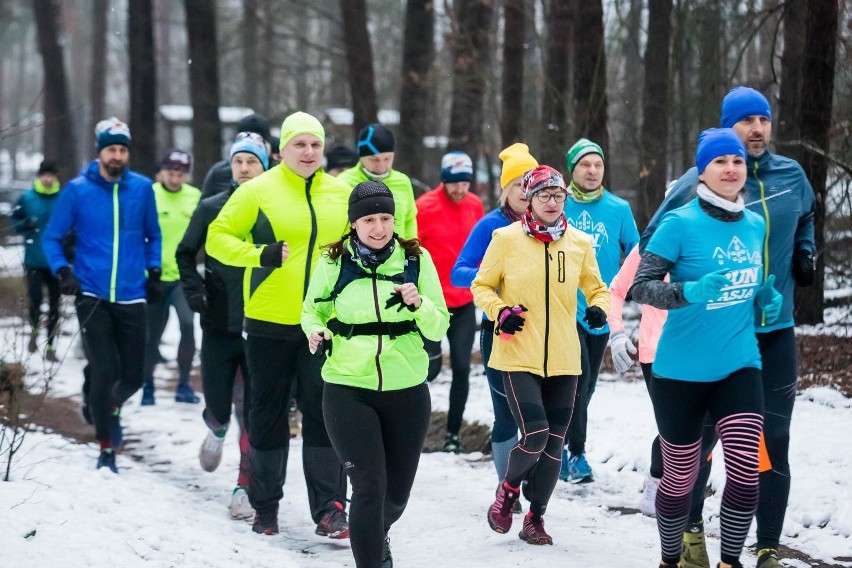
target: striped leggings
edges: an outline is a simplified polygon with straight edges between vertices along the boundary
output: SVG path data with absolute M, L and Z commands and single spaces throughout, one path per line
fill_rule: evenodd
M 726 482 L 721 505 L 721 561 L 732 564 L 739 559 L 758 501 L 758 448 L 763 419 L 763 398 L 760 369 L 749 367 L 736 371 L 720 381 L 704 383 L 654 377 L 651 393 L 662 451 L 664 467 L 656 501 L 657 521 L 661 541 L 662 561 L 676 564 L 680 559 L 682 536 L 688 522 L 690 507 L 690 493 L 698 475 L 701 446 L 702 426 L 706 412 L 712 418 L 721 441 L 725 460 Z

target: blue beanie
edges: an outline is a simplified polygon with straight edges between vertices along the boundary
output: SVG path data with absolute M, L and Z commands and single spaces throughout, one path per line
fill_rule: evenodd
M 696 165 L 699 175 L 703 173 L 708 164 L 719 156 L 728 155 L 737 155 L 745 159 L 746 155 L 745 146 L 737 134 L 731 128 L 712 128 L 704 131 L 699 135 L 696 153 Z
M 95 127 L 97 152 L 99 152 L 104 148 L 111 145 L 122 145 L 129 148 L 131 139 L 131 135 L 128 125 L 122 121 L 114 117 L 102 120 Z
M 459 151 L 453 151 L 444 155 L 441 161 L 441 181 L 445 183 L 467 182 L 471 181 L 473 172 L 472 160 L 466 153 Z
M 261 135 L 251 132 L 240 132 L 237 136 L 229 151 L 229 160 L 230 162 L 235 154 L 243 152 L 249 153 L 254 155 L 259 159 L 266 171 L 269 167 L 269 162 L 265 144 Z
M 723 99 L 721 113 L 721 128 L 730 128 L 739 121 L 750 116 L 764 116 L 771 120 L 771 111 L 770 106 L 767 100 L 761 93 L 754 89 L 742 86 L 733 88 Z

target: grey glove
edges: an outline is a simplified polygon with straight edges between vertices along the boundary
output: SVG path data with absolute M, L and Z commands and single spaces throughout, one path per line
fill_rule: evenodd
M 610 348 L 612 361 L 615 368 L 618 373 L 623 373 L 632 367 L 634 362 L 628 353 L 632 354 L 636 354 L 637 350 L 633 343 L 627 336 L 624 331 L 615 331 L 610 337 Z

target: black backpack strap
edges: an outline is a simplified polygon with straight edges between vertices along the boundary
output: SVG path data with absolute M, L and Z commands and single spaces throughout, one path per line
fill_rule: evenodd
M 360 278 L 370 277 L 370 274 L 365 271 L 360 265 L 353 260 L 351 255 L 348 250 L 344 250 L 340 258 L 340 270 L 334 286 L 329 296 L 324 298 L 315 298 L 314 302 L 332 302 L 338 297 L 340 293 L 349 283 Z
M 413 320 L 406 320 L 398 322 L 373 322 L 356 324 L 352 324 L 341 322 L 336 318 L 332 318 L 327 325 L 328 329 L 333 333 L 346 339 L 360 335 L 388 336 L 392 339 L 409 333 L 413 333 L 419 331 L 415 321 Z

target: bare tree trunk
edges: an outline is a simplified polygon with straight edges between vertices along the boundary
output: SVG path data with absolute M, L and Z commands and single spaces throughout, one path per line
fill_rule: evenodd
M 807 29 L 801 83 L 802 87 L 801 100 L 808 102 L 800 107 L 800 126 L 801 138 L 804 145 L 799 153 L 799 161 L 812 185 L 815 195 L 815 239 L 817 254 L 815 283 L 812 287 L 799 289 L 797 293 L 796 320 L 802 324 L 823 323 L 824 287 L 825 204 L 826 196 L 827 156 L 829 148 L 829 136 L 832 118 L 832 108 L 834 85 L 839 3 L 835 1 L 808 2 Z
M 805 54 L 805 42 L 807 30 L 808 4 L 807 0 L 786 0 L 783 17 L 784 35 L 784 48 L 781 58 L 781 81 L 779 91 L 779 108 L 778 117 L 774 122 L 775 135 L 778 141 L 777 147 L 784 153 L 790 151 L 785 144 L 790 141 L 798 140 L 800 136 L 799 124 L 802 90 L 802 70 Z
M 259 61 L 258 44 L 260 22 L 258 15 L 258 0 L 243 0 L 243 20 L 241 28 L 241 36 L 243 55 L 242 59 L 244 72 L 243 95 L 244 104 L 254 110 L 258 106 L 259 84 L 258 65 Z
M 607 123 L 606 66 L 604 42 L 603 15 L 602 1 L 598 0 L 577 0 L 575 4 L 576 8 L 576 16 L 574 34 L 574 90 L 576 135 L 588 138 L 600 145 L 606 155 L 609 151 Z
M 135 170 L 150 176 L 154 174 L 157 157 L 156 142 L 156 75 L 153 24 L 153 8 L 151 0 L 133 0 L 128 3 L 128 28 L 130 103 L 130 117 L 129 124 L 133 140 L 130 165 Z
M 545 76 L 542 106 L 542 120 L 541 147 L 538 154 L 539 162 L 564 171 L 564 161 L 563 157 L 569 143 L 570 127 L 567 108 L 570 95 L 569 79 L 571 55 L 571 37 L 573 28 L 571 0 L 551 0 L 550 11 L 547 17 L 547 49 L 545 59 Z
M 193 109 L 192 130 L 193 141 L 194 167 L 197 172 L 207 172 L 214 163 L 220 159 L 221 151 L 221 126 L 218 113 L 219 107 L 219 86 L 215 4 L 206 0 L 184 0 L 189 49 L 190 67 L 190 96 Z
M 90 118 L 86 132 L 90 140 L 96 124 L 100 120 L 106 118 L 105 101 L 107 66 L 107 35 L 108 25 L 107 14 L 109 7 L 109 0 L 94 0 L 92 6 L 91 62 L 90 67 Z
M 506 147 L 522 139 L 525 34 L 526 27 L 525 14 L 525 0 L 506 0 L 504 7 L 504 31 L 503 54 L 501 137 L 502 146 Z
M 689 32 L 687 24 L 688 20 L 688 9 L 683 0 L 677 0 L 676 9 L 676 23 L 672 51 L 673 69 L 676 76 L 677 94 L 677 124 L 679 125 L 680 151 L 679 159 L 680 163 L 679 171 L 683 172 L 690 168 L 694 161 L 694 145 L 695 141 L 690 138 L 690 125 L 692 117 L 690 116 L 689 89 L 687 76 L 688 72 L 689 46 L 687 39 Z
M 273 83 L 274 75 L 267 70 L 272 69 L 272 61 L 277 51 L 277 40 L 274 31 L 274 22 L 275 10 L 273 0 L 263 0 L 264 8 L 263 43 L 264 49 L 261 50 L 262 54 L 263 68 L 268 71 L 260 74 L 260 90 L 261 94 L 260 105 L 260 111 L 265 115 L 271 118 L 272 109 Z
M 406 19 L 403 46 L 400 101 L 400 121 L 395 160 L 400 170 L 417 179 L 422 179 L 423 155 L 423 137 L 426 132 L 427 107 L 430 90 L 429 74 L 434 58 L 434 3 L 430 0 L 408 0 L 406 8 Z
M 722 27 L 721 16 L 722 8 L 720 0 L 703 0 L 696 11 L 695 20 L 701 23 L 698 29 L 699 50 L 698 83 L 699 106 L 697 110 L 697 123 L 700 130 L 718 124 L 720 115 L 720 102 L 724 95 L 726 83 L 722 69 L 724 57 L 720 41 L 722 35 Z
M 75 131 L 69 104 L 68 87 L 65 70 L 63 51 L 57 19 L 61 9 L 61 5 L 53 0 L 33 0 L 32 4 L 39 47 L 42 56 L 44 80 L 43 84 L 44 110 L 43 151 L 45 157 L 56 161 L 59 171 L 59 179 L 63 183 L 78 173 L 78 162 L 74 144 L 69 143 L 69 136 Z
M 637 211 L 637 223 L 640 230 L 644 230 L 665 195 L 667 160 L 669 91 L 670 73 L 669 51 L 670 47 L 672 0 L 649 0 L 648 35 L 644 66 L 646 70 L 644 82 L 643 97 L 644 118 L 642 126 L 642 137 L 640 153 L 640 206 Z
M 449 149 L 463 151 L 471 156 L 476 167 L 482 135 L 483 106 L 486 80 L 490 72 L 489 43 L 489 32 L 493 10 L 493 3 L 489 0 L 470 0 L 465 2 L 458 2 L 454 4 L 455 27 L 451 42 L 453 58 L 453 91 L 450 122 Z
M 377 106 L 372 51 L 369 32 L 367 28 L 367 9 L 365 0 L 340 0 L 340 5 L 344 26 L 344 40 L 348 65 L 348 76 L 352 101 L 353 119 L 353 127 L 356 138 L 358 133 L 366 124 L 377 121 Z

